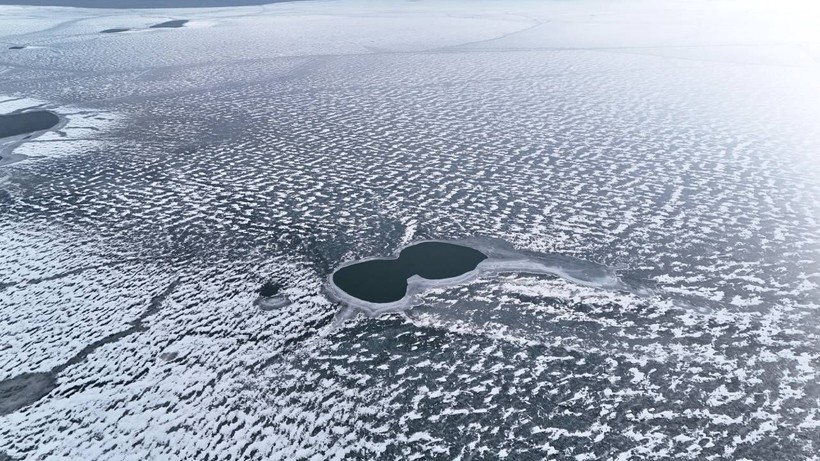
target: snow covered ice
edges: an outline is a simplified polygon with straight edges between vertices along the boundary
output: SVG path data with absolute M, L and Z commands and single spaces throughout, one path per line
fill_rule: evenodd
M 52 129 L 0 139 L 0 454 L 0 459 L 313 459 L 818 459 L 820 433 L 820 10 L 809 2 L 671 1 L 305 1 L 229 7 L 221 0 L 213 8 L 109 9 L 0 5 L 0 114 L 50 111 L 61 119 Z M 395 309 L 368 309 L 334 295 L 327 280 L 343 263 L 393 255 L 414 242 L 501 242 L 518 266 L 491 266 L 444 285 L 429 284 Z

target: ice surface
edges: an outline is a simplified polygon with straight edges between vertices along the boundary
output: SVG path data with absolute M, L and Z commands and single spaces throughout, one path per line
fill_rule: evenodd
M 806 2 L 709 1 L 663 2 L 477 2 L 455 1 L 387 2 L 338 0 L 213 9 L 133 10 L 0 6 L 0 113 L 39 108 L 60 114 L 66 125 L 13 146 L 22 161 L 0 167 L 0 403 L 0 457 L 31 459 L 311 459 L 610 459 L 814 459 L 818 448 L 820 249 L 820 115 L 818 11 Z M 519 265 L 475 274 L 455 285 L 427 287 L 400 311 L 364 316 L 327 293 L 327 277 L 343 262 L 392 253 L 415 241 L 478 238 L 505 240 L 520 258 L 491 257 L 550 268 L 531 275 Z M 191 21 L 179 29 L 150 30 L 148 26 L 182 17 Z M 257 289 L 271 279 L 282 288 L 263 301 Z M 133 28 L 128 33 L 99 34 L 110 28 Z M 587 277 L 582 267 L 613 278 Z

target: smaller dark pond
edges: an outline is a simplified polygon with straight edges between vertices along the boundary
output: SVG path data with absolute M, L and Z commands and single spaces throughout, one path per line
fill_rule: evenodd
M 404 248 L 397 259 L 376 259 L 357 263 L 339 269 L 333 276 L 333 283 L 350 296 L 373 303 L 387 303 L 400 300 L 406 295 L 408 279 L 414 275 L 430 280 L 452 278 L 474 270 L 487 256 L 479 251 L 465 246 L 441 242 L 424 242 Z
M 132 29 L 126 28 L 113 28 L 111 29 L 107 29 L 100 32 L 101 33 L 105 34 L 118 33 L 130 31 Z
M 59 117 L 55 114 L 49 111 L 43 111 L 42 110 L 28 112 L 0 115 L 0 138 L 35 132 L 52 128 L 60 122 Z
M 188 20 L 172 20 L 165 22 L 161 23 L 150 26 L 150 28 L 180 28 L 190 21 Z
M 258 291 L 259 295 L 265 297 L 270 297 L 278 295 L 282 288 L 280 284 L 274 281 L 267 281 Z

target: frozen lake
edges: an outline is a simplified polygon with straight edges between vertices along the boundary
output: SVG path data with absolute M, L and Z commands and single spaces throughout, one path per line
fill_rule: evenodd
M 126 9 L 62 8 L 56 0 L 45 6 L 0 6 L 0 114 L 53 113 L 61 122 L 29 139 L 22 135 L 0 138 L 0 454 L 0 458 L 23 459 L 230 459 L 813 459 L 820 444 L 820 212 L 820 20 L 817 9 L 804 3 L 711 1 L 662 2 L 306 1 L 258 5 L 173 3 L 193 9 L 151 9 L 152 2 L 117 3 Z M 388 309 L 374 309 L 336 295 L 330 279 L 343 264 L 396 254 L 416 242 L 462 242 L 468 253 L 451 259 L 446 248 L 427 247 L 420 261 L 458 262 L 440 276 L 453 283 L 415 285 L 424 269 L 368 266 L 364 279 L 400 280 L 350 288 L 391 300 L 413 285 L 419 289 Z M 183 27 L 151 28 L 173 20 Z

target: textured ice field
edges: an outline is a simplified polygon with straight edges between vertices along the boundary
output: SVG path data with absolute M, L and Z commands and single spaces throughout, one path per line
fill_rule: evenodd
M 14 148 L 22 160 L 0 167 L 0 459 L 461 459 L 817 459 L 820 446 L 820 23 L 817 9 L 752 2 L 356 2 L 344 0 L 196 10 L 109 10 L 0 6 L 0 113 L 43 107 L 62 116 L 64 125 Z M 433 287 L 397 312 L 374 316 L 334 300 L 325 282 L 336 267 L 348 261 L 392 254 L 413 241 L 496 238 L 545 261 L 580 260 L 616 272 L 619 282 L 595 285 L 546 274 L 486 273 L 449 287 Z M 283 286 L 277 302 L 259 303 L 257 291 L 268 280 Z M 150 25 L 177 19 L 191 20 L 180 29 L 150 30 Z M 112 27 L 133 30 L 100 35 Z

